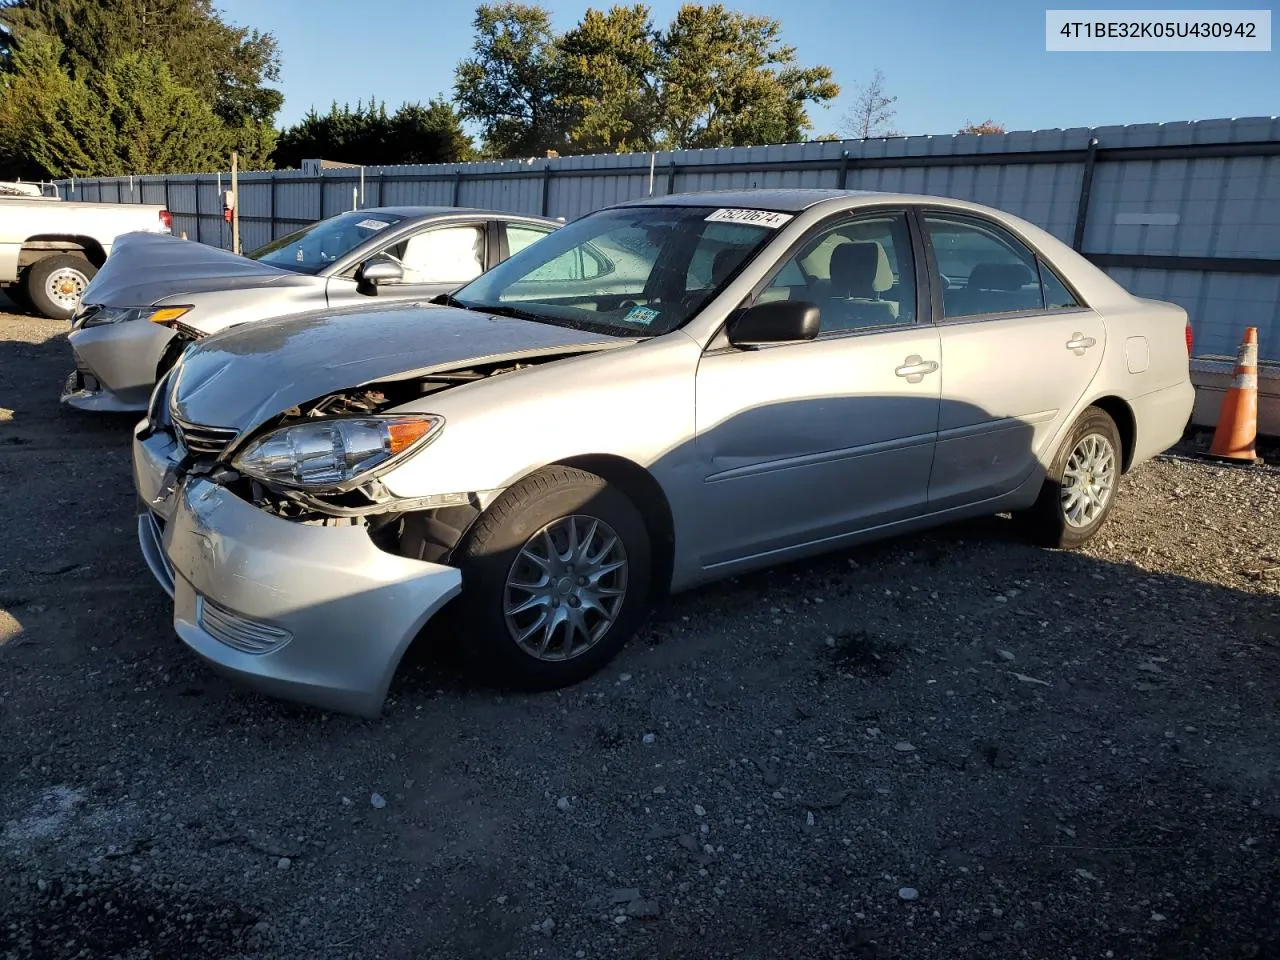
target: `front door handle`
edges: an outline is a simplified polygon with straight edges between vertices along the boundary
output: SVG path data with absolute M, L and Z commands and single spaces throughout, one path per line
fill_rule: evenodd
M 1075 332 L 1070 340 L 1066 343 L 1066 347 L 1076 353 L 1076 355 L 1083 355 L 1084 351 L 1096 344 L 1095 338 L 1085 336 L 1079 332 Z
M 924 361 L 920 355 L 912 355 L 907 357 L 903 365 L 896 368 L 895 373 L 898 377 L 904 378 L 910 383 L 920 383 L 924 376 L 938 370 L 939 364 L 934 361 Z

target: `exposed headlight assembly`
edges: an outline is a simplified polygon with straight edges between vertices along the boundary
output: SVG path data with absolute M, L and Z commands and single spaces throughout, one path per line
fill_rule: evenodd
M 410 415 L 406 416 L 342 417 L 318 419 L 296 423 L 270 432 L 252 441 L 233 459 L 232 466 L 243 474 L 270 484 L 305 490 L 323 490 L 346 486 L 362 480 L 366 474 L 427 444 L 443 429 L 445 419 L 436 415 Z
M 167 306 L 163 307 L 149 306 L 119 307 L 103 306 L 86 313 L 80 325 L 81 329 L 136 320 L 146 320 L 163 325 L 173 322 L 190 311 L 193 307 L 187 306 Z

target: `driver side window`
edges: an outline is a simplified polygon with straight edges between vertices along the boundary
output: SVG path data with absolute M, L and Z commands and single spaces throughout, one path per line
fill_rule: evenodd
M 443 283 L 463 283 L 473 279 L 484 271 L 486 242 L 484 227 L 469 224 L 435 228 L 412 236 L 389 249 L 388 253 L 400 260 L 404 267 L 403 284 Z
M 769 286 L 757 297 L 757 303 L 779 300 L 797 300 L 815 303 L 821 311 L 820 333 L 909 324 L 916 322 L 916 279 L 910 236 L 904 213 L 864 216 L 823 229 L 809 239 L 782 266 Z

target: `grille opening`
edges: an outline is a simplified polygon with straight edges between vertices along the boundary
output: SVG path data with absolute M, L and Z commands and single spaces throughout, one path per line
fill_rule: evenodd
M 174 419 L 175 434 L 179 442 L 189 453 L 199 456 L 219 456 L 236 437 L 239 432 L 233 428 L 212 427 L 188 423 Z

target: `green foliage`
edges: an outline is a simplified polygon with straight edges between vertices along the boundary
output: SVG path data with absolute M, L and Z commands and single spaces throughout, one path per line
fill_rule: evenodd
M 55 40 L 32 35 L 15 54 L 0 115 L 2 127 L 17 132 L 21 157 L 37 176 L 114 176 L 138 173 L 204 172 L 221 169 L 230 149 L 231 133 L 200 96 L 175 81 L 163 59 L 153 53 L 133 53 L 117 59 L 104 71 L 91 73 L 87 80 L 72 78 L 60 64 L 61 50 Z
M 455 77 L 455 98 L 462 116 L 480 123 L 487 154 L 500 157 L 537 155 L 567 147 L 565 110 L 558 101 L 557 76 L 557 38 L 552 28 L 549 10 L 512 1 L 479 6 L 473 24 L 476 31 L 472 57 L 459 63 Z
M 487 150 L 494 156 L 531 156 L 553 149 L 563 153 L 715 147 L 798 141 L 810 127 L 806 104 L 827 102 L 839 94 L 829 67 L 801 67 L 794 48 L 782 44 L 780 21 L 727 10 L 723 5 L 685 4 L 665 30 L 656 29 L 647 5 L 615 6 L 604 12 L 590 9 L 573 29 L 555 36 L 547 9 L 513 2 L 478 7 L 473 56 L 458 65 L 454 88 L 462 115 L 480 124 Z
M 274 116 L 282 104 L 282 93 L 267 85 L 279 79 L 279 53 L 271 35 L 225 23 L 209 0 L 0 0 L 0 77 L 6 100 L 16 95 L 23 103 L 9 103 L 8 114 L 29 114 L 36 104 L 47 103 L 65 81 L 101 97 L 115 84 L 116 108 L 142 127 L 135 127 L 147 145 L 133 150 L 135 156 L 152 158 L 167 169 L 205 170 L 211 151 L 222 151 L 216 167 L 227 167 L 229 150 L 238 149 L 242 168 L 264 168 L 275 145 Z M 100 143 L 100 119 L 89 105 L 77 104 L 75 91 L 60 99 L 59 115 L 45 114 L 47 125 L 57 127 L 69 153 L 56 165 L 81 167 Z M 23 79 L 23 52 L 33 45 L 45 51 L 47 38 L 56 38 L 61 77 L 55 77 L 47 60 L 39 65 L 49 89 L 37 90 Z M 0 121 L 0 146 L 12 167 L 51 169 L 23 147 L 24 130 Z M 139 54 L 167 65 L 162 102 L 180 111 L 170 119 L 140 101 L 149 85 L 153 94 L 160 90 L 152 66 L 141 74 L 129 59 Z M 158 142 L 173 137 L 188 153 L 186 162 Z M 115 161 L 104 154 L 95 165 L 109 168 Z M 149 167 L 122 171 L 129 173 L 163 172 Z M 216 120 L 211 128 L 206 123 L 209 114 Z M 208 134 L 203 143 L 190 139 Z
M 472 145 L 462 129 L 461 121 L 451 105 L 437 98 L 425 105 L 408 102 L 389 115 L 384 104 L 371 99 L 367 106 L 358 102 L 356 107 L 332 105 L 328 113 L 319 115 L 313 108 L 299 123 L 281 133 L 273 158 L 277 166 L 297 169 L 306 158 L 317 158 L 368 165 L 456 162 L 472 158 Z
M 648 7 L 638 4 L 629 7 L 615 6 L 605 13 L 589 8 L 580 23 L 558 40 L 560 73 L 558 80 L 560 101 L 572 119 L 569 134 L 575 153 L 645 151 L 657 148 L 661 116 L 658 82 L 663 58 Z

